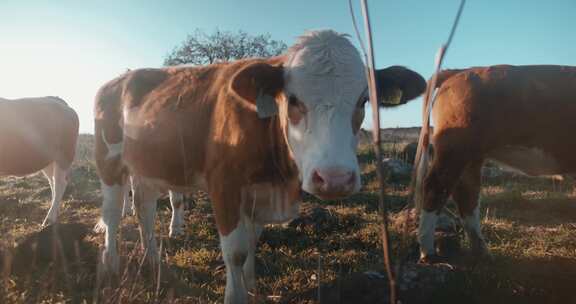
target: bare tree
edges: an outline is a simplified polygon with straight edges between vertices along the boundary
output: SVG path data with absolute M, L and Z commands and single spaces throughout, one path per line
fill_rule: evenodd
M 254 36 L 242 31 L 234 32 L 217 30 L 211 34 L 207 34 L 197 28 L 194 33 L 189 35 L 181 45 L 176 47 L 164 58 L 164 66 L 173 65 L 186 64 L 201 65 L 252 57 L 267 57 L 279 55 L 286 50 L 287 46 L 284 42 L 277 40 L 273 40 L 269 34 L 263 34 Z

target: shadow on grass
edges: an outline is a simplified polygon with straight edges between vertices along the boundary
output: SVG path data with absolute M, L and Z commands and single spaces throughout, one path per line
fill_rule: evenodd
M 572 224 L 576 223 L 576 199 L 572 198 L 557 198 L 553 197 L 536 199 L 527 199 L 518 194 L 504 194 L 487 197 L 483 200 L 483 206 L 487 211 L 489 217 L 496 217 L 516 222 L 525 226 L 543 226 L 547 227 L 565 224 Z
M 468 271 L 463 272 L 464 276 L 462 295 L 468 299 L 469 303 L 576 303 L 576 293 L 574 293 L 574 287 L 576 283 L 576 259 L 560 257 L 539 258 L 500 256 L 494 256 L 492 260 L 473 265 L 459 265 Z M 443 296 L 448 297 L 454 290 L 449 290 Z

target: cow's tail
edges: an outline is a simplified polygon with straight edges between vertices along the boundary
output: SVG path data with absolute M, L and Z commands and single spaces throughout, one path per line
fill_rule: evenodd
M 120 139 L 114 139 L 119 141 L 115 143 L 111 143 L 105 129 L 97 122 L 95 134 L 96 147 L 95 152 L 95 157 L 100 180 L 103 185 L 121 185 L 125 192 L 127 186 L 126 181 L 128 177 L 128 169 L 123 162 L 122 147 L 123 135 L 115 135 Z M 115 217 L 116 213 L 115 212 L 121 213 L 121 209 L 112 211 L 105 211 L 105 203 L 103 203 L 102 216 L 95 225 L 93 231 L 101 233 L 106 231 L 108 226 L 106 217 Z M 122 132 L 121 127 L 114 125 L 113 127 L 108 129 L 109 132 Z M 113 204 L 125 203 L 123 202 L 113 202 Z
M 128 174 L 128 169 L 123 161 L 123 149 L 124 135 L 122 118 L 123 114 L 122 98 L 123 90 L 122 82 L 124 78 L 121 77 L 110 82 L 101 88 L 96 96 L 94 114 L 95 112 L 94 151 L 94 157 L 98 173 L 102 187 L 107 186 L 119 186 L 126 187 L 126 181 Z M 121 202 L 116 202 L 117 197 L 109 198 L 115 202 L 107 201 L 105 197 L 102 207 L 102 218 L 99 219 L 93 230 L 96 232 L 106 232 L 109 222 L 108 218 L 116 218 L 122 209 L 108 207 L 114 204 L 120 205 Z

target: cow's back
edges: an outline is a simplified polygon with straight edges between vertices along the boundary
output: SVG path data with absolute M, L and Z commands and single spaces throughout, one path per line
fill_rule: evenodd
M 165 78 L 161 83 L 155 85 L 143 96 L 130 97 L 134 92 L 134 86 L 124 93 L 125 101 L 130 103 L 124 110 L 124 160 L 129 166 L 131 171 L 139 175 L 161 180 L 175 187 L 186 187 L 197 183 L 206 163 L 206 150 L 208 146 L 208 141 L 211 136 L 214 108 L 220 90 L 223 86 L 222 79 L 218 77 L 222 72 L 221 66 L 171 68 L 164 70 Z M 134 76 L 128 84 L 143 81 Z
M 519 146 L 540 149 L 560 160 L 566 168 L 576 169 L 576 158 L 571 156 L 576 148 L 576 143 L 570 130 L 576 129 L 576 67 L 543 65 L 539 66 L 516 66 L 502 65 L 489 67 L 466 69 L 445 80 L 439 90 L 436 104 L 434 110 L 435 137 L 451 142 L 459 137 L 459 143 L 486 152 L 505 146 Z M 464 137 L 471 142 L 462 142 Z
M 230 83 L 236 73 L 245 66 L 253 63 L 259 59 L 249 59 L 232 63 L 216 64 L 204 67 L 172 67 L 160 69 L 146 69 L 131 71 L 104 85 L 97 96 L 95 112 L 96 120 L 96 160 L 101 178 L 108 184 L 119 184 L 127 173 L 159 181 L 168 188 L 186 190 L 206 181 L 208 172 L 216 172 L 215 167 L 226 167 L 227 172 L 235 171 L 227 178 L 235 178 L 237 183 L 248 184 L 280 179 L 283 172 L 292 170 L 287 161 L 278 159 L 288 155 L 277 141 L 283 140 L 283 135 L 273 133 L 280 132 L 278 119 L 260 119 L 254 112 L 254 105 L 244 100 L 230 88 Z M 282 167 L 282 173 L 275 169 Z
M 74 158 L 79 124 L 77 114 L 60 99 L 55 97 L 46 97 L 42 98 L 30 98 L 15 100 L 0 99 L 0 175 L 24 175 L 36 172 L 55 162 L 63 169 L 68 169 Z
M 143 69 L 131 71 L 108 83 L 101 88 L 96 99 L 96 159 L 101 177 L 109 183 L 117 183 L 127 171 L 128 166 L 133 174 L 162 180 L 174 186 L 183 186 L 191 183 L 196 172 L 191 172 L 185 168 L 192 168 L 196 171 L 202 171 L 205 157 L 206 140 L 209 136 L 212 113 L 219 86 L 217 74 L 219 64 L 207 67 L 178 67 L 158 69 Z M 111 154 L 111 144 L 120 144 L 122 149 Z M 121 161 L 121 166 L 113 165 L 117 161 Z

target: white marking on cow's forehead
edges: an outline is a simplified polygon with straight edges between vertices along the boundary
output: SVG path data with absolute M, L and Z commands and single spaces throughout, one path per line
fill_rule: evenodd
M 306 103 L 323 104 L 331 105 L 343 102 L 351 104 L 356 102 L 358 96 L 366 86 L 366 81 L 364 76 L 365 70 L 362 60 L 357 50 L 346 37 L 331 30 L 324 30 L 320 31 L 311 31 L 300 37 L 295 45 L 288 50 L 288 60 L 284 67 L 287 81 L 286 90 L 288 94 L 294 94 Z

